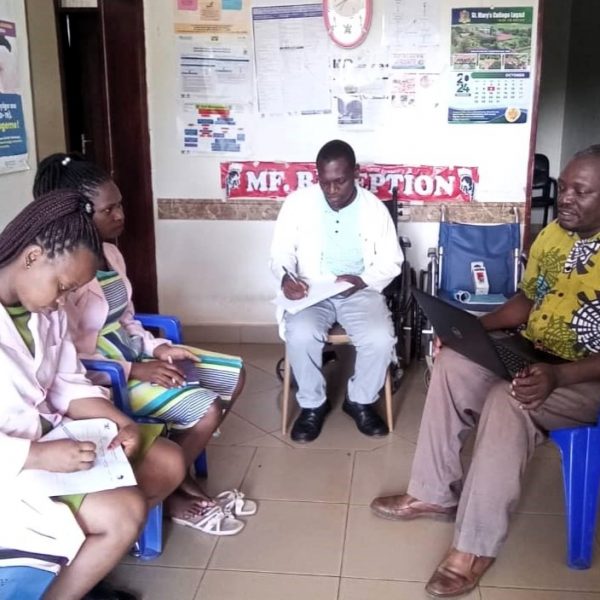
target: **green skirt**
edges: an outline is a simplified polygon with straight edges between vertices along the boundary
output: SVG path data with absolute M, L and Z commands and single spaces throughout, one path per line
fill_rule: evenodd
M 164 427 L 162 424 L 140 424 L 141 440 L 141 446 L 137 453 L 131 460 L 133 466 L 140 464 L 150 448 L 157 438 L 162 434 Z M 72 494 L 70 495 L 58 496 L 53 499 L 67 504 L 74 514 L 78 512 L 87 494 Z

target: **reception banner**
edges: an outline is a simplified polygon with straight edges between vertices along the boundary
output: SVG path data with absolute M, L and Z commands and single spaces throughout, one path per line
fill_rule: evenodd
M 479 176 L 477 167 L 447 166 L 420 166 L 368 164 L 360 166 L 359 184 L 373 193 L 381 200 L 391 200 L 393 188 L 398 188 L 398 199 L 402 201 L 459 201 L 468 202 L 473 200 Z M 227 199 L 283 199 L 293 191 L 317 183 L 317 171 L 314 163 L 288 162 L 238 161 L 240 162 L 221 162 L 221 184 L 226 193 Z

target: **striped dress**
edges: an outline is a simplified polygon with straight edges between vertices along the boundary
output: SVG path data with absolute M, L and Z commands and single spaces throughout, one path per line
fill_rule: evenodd
M 134 379 L 128 381 L 130 407 L 136 415 L 159 418 L 174 428 L 183 429 L 194 426 L 206 413 L 217 397 L 224 401 L 229 401 L 238 383 L 242 367 L 242 360 L 238 357 L 211 352 L 188 346 L 184 346 L 198 358 L 195 368 L 200 385 L 190 385 L 179 388 L 168 388 Z M 121 324 L 120 319 L 128 305 L 127 289 L 120 275 L 115 271 L 98 271 L 96 276 L 109 307 L 106 323 L 98 336 L 97 351 L 108 359 L 138 362 L 153 359 L 144 355 L 142 349 L 142 340 L 136 336 L 131 336 Z

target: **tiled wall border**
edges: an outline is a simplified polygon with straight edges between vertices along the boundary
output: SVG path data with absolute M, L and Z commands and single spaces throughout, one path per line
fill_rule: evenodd
M 232 220 L 253 221 L 276 220 L 281 203 L 274 200 L 235 200 L 227 201 L 207 199 L 158 198 L 158 218 L 162 220 Z M 477 223 L 492 223 L 509 222 L 514 219 L 511 209 L 516 208 L 519 213 L 519 221 L 523 222 L 525 211 L 525 203 L 491 202 L 481 203 L 477 202 L 467 203 L 462 202 L 448 203 L 433 202 L 420 205 L 410 204 L 405 205 L 403 220 L 414 222 L 436 222 L 440 220 L 440 205 L 445 204 L 448 209 L 448 219 L 459 221 Z

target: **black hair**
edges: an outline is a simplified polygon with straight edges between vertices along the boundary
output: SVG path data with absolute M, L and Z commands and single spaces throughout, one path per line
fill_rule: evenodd
M 98 232 L 93 222 L 93 205 L 87 197 L 75 190 L 58 190 L 41 196 L 26 206 L 4 229 L 0 234 L 0 269 L 12 262 L 29 244 L 39 245 L 50 259 L 82 247 L 89 249 L 100 260 L 102 256 L 102 243 Z
M 595 157 L 600 157 L 600 144 L 594 144 L 578 152 L 574 156 L 574 158 Z
M 51 191 L 62 189 L 74 189 L 85 195 L 88 199 L 92 199 L 96 194 L 99 186 L 111 180 L 110 175 L 99 166 L 85 159 L 77 153 L 55 153 L 43 159 L 40 163 L 34 180 L 33 191 L 34 199 Z
M 353 169 L 356 167 L 356 157 L 353 149 L 349 144 L 341 140 L 331 140 L 324 145 L 319 151 L 317 155 L 316 162 L 317 166 L 320 164 L 327 163 L 333 160 L 337 160 L 343 158 L 347 161 L 350 168 Z

